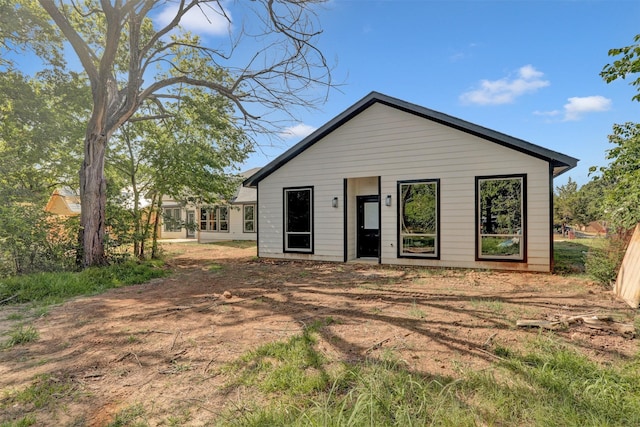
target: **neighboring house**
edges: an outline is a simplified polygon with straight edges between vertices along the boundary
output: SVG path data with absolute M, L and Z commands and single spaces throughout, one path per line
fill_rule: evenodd
M 68 187 L 62 187 L 54 190 L 47 203 L 44 211 L 57 215 L 70 217 L 71 216 L 77 216 L 81 214 L 80 195 Z
M 435 111 L 378 93 L 372 92 L 246 180 L 244 186 L 257 189 L 258 209 L 258 256 L 263 257 L 347 262 L 362 259 L 385 264 L 400 264 L 438 267 L 481 268 L 549 272 L 553 263 L 553 178 L 577 165 L 577 159 Z
M 256 222 L 256 189 L 246 188 L 241 185 L 230 202 L 213 207 L 202 207 L 192 204 L 182 205 L 171 199 L 167 198 L 163 200 L 163 214 L 161 222 L 159 235 L 161 239 L 194 239 L 201 243 L 230 240 L 256 240 L 257 231 Z M 256 173 L 261 168 L 255 168 L 242 173 L 241 175 L 246 178 Z

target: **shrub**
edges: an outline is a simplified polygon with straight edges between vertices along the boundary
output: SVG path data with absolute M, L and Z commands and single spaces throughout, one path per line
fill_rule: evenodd
M 4 206 L 0 206 L 0 277 L 38 272 L 71 270 L 75 268 L 75 254 L 78 224 L 77 218 L 63 219 L 45 212 L 40 205 L 25 203 L 9 203 Z
M 585 268 L 588 275 L 599 283 L 606 286 L 610 285 L 616 279 L 618 270 L 624 257 L 626 246 L 626 240 L 618 237 L 608 239 L 601 247 L 592 247 L 587 254 L 585 264 Z

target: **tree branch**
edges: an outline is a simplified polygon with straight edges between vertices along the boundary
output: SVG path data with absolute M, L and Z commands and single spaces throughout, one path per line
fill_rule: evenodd
M 90 80 L 92 88 L 99 84 L 99 74 L 94 62 L 97 61 L 97 57 L 90 47 L 74 29 L 66 18 L 60 11 L 53 0 L 38 0 L 41 5 L 53 20 L 65 36 L 78 56 L 81 63 Z

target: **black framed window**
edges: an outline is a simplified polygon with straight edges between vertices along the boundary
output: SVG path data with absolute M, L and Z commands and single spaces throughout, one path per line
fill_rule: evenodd
M 398 184 L 399 216 L 399 256 L 405 257 L 439 258 L 439 180 L 416 180 L 400 182 Z
M 313 253 L 313 187 L 304 187 L 302 188 L 284 188 L 284 252 L 302 252 Z
M 181 231 L 182 226 L 181 215 L 181 208 L 164 208 L 163 212 L 164 232 L 177 232 Z
M 525 216 L 526 208 L 526 175 L 511 175 L 507 176 L 476 177 L 476 218 L 477 222 L 476 249 L 478 259 L 484 259 L 510 261 L 525 261 L 526 235 L 526 220 Z

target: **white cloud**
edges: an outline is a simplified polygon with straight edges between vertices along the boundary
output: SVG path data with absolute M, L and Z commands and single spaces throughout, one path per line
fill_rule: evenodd
M 565 111 L 564 120 L 567 121 L 573 121 L 581 119 L 583 115 L 588 113 L 608 111 L 611 107 L 612 101 L 609 99 L 602 96 L 589 96 L 585 97 L 574 97 L 568 98 L 568 103 L 564 105 L 564 113 Z
M 480 84 L 480 88 L 464 93 L 460 96 L 461 101 L 468 104 L 489 105 L 495 105 L 512 103 L 518 97 L 528 93 L 532 93 L 542 88 L 550 85 L 549 81 L 543 79 L 544 74 L 529 64 L 520 68 L 515 77 L 507 77 L 497 80 L 492 81 L 488 80 L 482 80 Z
M 535 111 L 534 114 L 536 115 L 553 117 L 563 115 L 562 121 L 578 121 L 587 113 L 608 111 L 611 107 L 612 101 L 609 99 L 602 96 L 588 96 L 586 97 L 574 97 L 568 98 L 568 103 L 563 106 L 563 110 L 541 111 Z
M 189 10 L 181 19 L 180 24 L 183 28 L 194 33 L 204 35 L 227 35 L 231 28 L 230 20 L 231 16 L 228 10 L 219 8 L 217 3 L 204 3 L 199 7 L 195 7 Z M 169 5 L 163 9 L 156 19 L 161 26 L 167 25 L 175 17 L 178 7 L 177 5 Z
M 301 139 L 307 136 L 316 130 L 317 128 L 306 124 L 300 123 L 300 124 L 293 126 L 285 128 L 280 134 L 280 136 L 286 139 L 295 139 L 293 138 Z
M 562 111 L 558 110 L 553 110 L 551 111 L 534 111 L 533 114 L 535 115 L 544 116 L 548 116 L 552 117 L 557 116 L 562 114 Z

